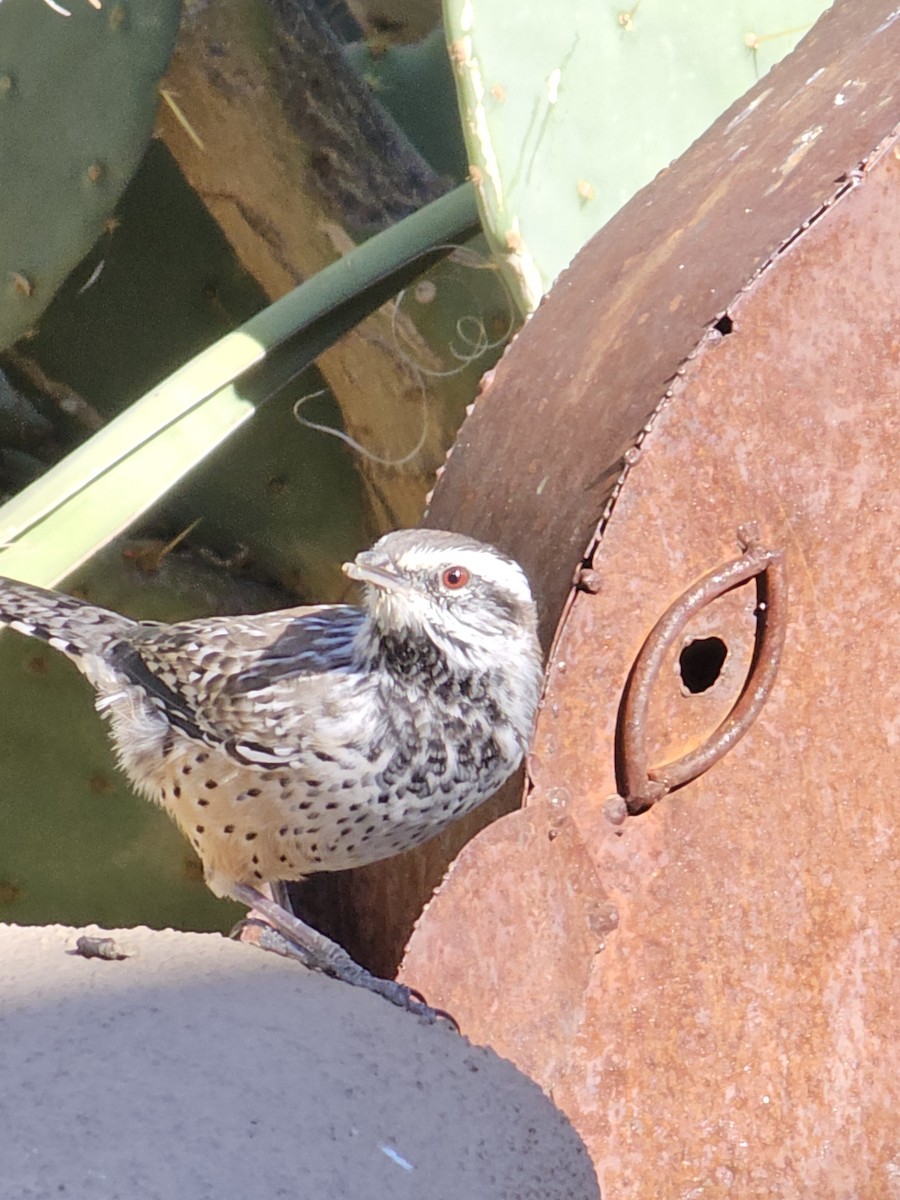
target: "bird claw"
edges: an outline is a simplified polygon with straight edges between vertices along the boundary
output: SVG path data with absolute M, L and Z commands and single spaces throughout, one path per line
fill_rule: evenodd
M 397 986 L 405 988 L 411 1000 L 419 1005 L 432 1016 L 430 1022 L 445 1021 L 458 1035 L 462 1033 L 458 1022 L 450 1013 L 442 1009 L 429 1006 L 423 994 L 418 990 L 408 986 L 398 984 Z
M 396 1005 L 424 1019 L 430 1024 L 445 1022 L 457 1033 L 461 1033 L 459 1025 L 455 1018 L 444 1010 L 430 1007 L 421 992 L 397 981 L 382 979 L 369 975 L 370 982 L 363 982 L 359 985 L 374 991 Z
M 253 931 L 264 928 L 271 928 L 262 919 L 253 917 L 248 915 L 237 922 L 231 929 L 228 934 L 229 939 L 239 941 L 255 942 L 255 938 L 252 936 Z M 245 933 L 252 935 L 245 937 Z
M 393 980 L 382 979 L 358 966 L 358 974 L 342 974 L 338 968 L 322 971 L 333 977 L 356 986 L 360 986 L 381 996 L 397 1006 L 423 1019 L 430 1024 L 446 1022 L 456 1033 L 460 1033 L 460 1026 L 452 1015 L 441 1009 L 432 1008 L 418 990 Z M 251 914 L 235 925 L 229 935 L 236 940 L 255 945 L 264 950 L 297 960 L 310 969 L 321 969 L 312 956 L 305 949 L 286 937 L 263 919 Z

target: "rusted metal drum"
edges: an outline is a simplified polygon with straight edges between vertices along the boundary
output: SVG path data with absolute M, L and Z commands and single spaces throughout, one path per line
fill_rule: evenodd
M 900 782 L 900 488 L 900 165 L 897 13 L 887 4 L 836 5 L 819 31 L 819 66 L 797 59 L 685 156 L 696 168 L 742 145 L 760 159 L 742 182 L 728 185 L 710 168 L 694 204 L 712 211 L 725 186 L 739 186 L 727 211 L 737 232 L 739 207 L 807 200 L 805 216 L 752 265 L 739 287 L 723 285 L 744 249 L 720 245 L 728 233 L 721 209 L 692 249 L 722 259 L 714 312 L 688 352 L 680 353 L 633 435 L 586 554 L 569 557 L 575 578 L 555 640 L 530 766 L 527 804 L 482 832 L 464 849 L 415 930 L 403 972 L 475 1040 L 487 1042 L 537 1079 L 571 1118 L 593 1154 L 605 1195 L 620 1197 L 900 1197 Z M 694 284 L 678 292 L 678 232 L 670 229 L 655 307 L 701 309 Z M 682 162 L 645 194 L 662 214 L 678 206 L 689 167 Z M 489 428 L 494 386 L 500 411 L 514 386 L 516 343 L 476 413 Z M 561 340 L 573 290 L 586 302 L 592 279 L 576 259 L 554 317 Z M 817 109 L 783 130 L 800 85 L 813 89 L 824 78 Z M 628 281 L 597 298 L 597 320 L 628 298 Z M 595 473 L 572 471 L 571 488 L 610 475 L 601 455 Z M 519 341 L 553 320 L 555 292 Z M 856 128 L 831 118 L 859 101 Z M 811 176 L 795 176 L 807 154 L 820 154 Z M 602 380 L 602 355 L 590 368 Z
M 900 121 L 900 24 L 892 0 L 838 0 L 800 44 L 681 157 L 619 212 L 582 251 L 499 363 L 462 428 L 434 494 L 426 523 L 467 532 L 498 545 L 522 562 L 536 592 L 545 647 L 550 645 L 587 547 L 635 442 L 679 373 L 707 338 L 729 327 L 725 309 L 758 272 L 855 181 L 860 167 Z M 340 909 L 309 915 L 380 973 L 392 973 L 423 905 L 462 846 L 486 824 L 519 806 L 523 793 L 521 777 L 488 804 L 405 858 L 360 869 L 342 881 Z M 812 356 L 827 331 L 809 329 L 806 343 Z M 672 579 L 673 598 L 687 585 Z M 723 669 L 735 670 L 735 652 Z M 785 421 L 793 419 L 786 398 Z

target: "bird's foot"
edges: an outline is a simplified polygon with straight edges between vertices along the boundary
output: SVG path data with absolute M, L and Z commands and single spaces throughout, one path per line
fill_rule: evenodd
M 452 1015 L 428 1005 L 420 993 L 394 980 L 386 980 L 372 974 L 353 960 L 343 948 L 249 885 L 236 885 L 233 894 L 236 899 L 251 906 L 251 913 L 231 933 L 240 940 L 250 942 L 264 949 L 299 961 L 309 968 L 318 970 L 351 985 L 365 988 L 432 1024 L 445 1020 L 459 1033 L 459 1027 Z

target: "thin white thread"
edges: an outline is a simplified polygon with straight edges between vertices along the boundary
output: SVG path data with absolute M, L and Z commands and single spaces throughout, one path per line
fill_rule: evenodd
M 344 431 L 309 419 L 301 415 L 300 410 L 308 401 L 326 394 L 327 388 L 308 393 L 295 402 L 291 411 L 298 423 L 311 430 L 337 438 L 366 460 L 383 467 L 402 467 L 415 459 L 425 445 L 428 428 L 428 400 L 424 380 L 448 378 L 458 375 L 485 353 L 502 345 L 511 334 L 515 324 L 515 313 L 512 296 L 504 278 L 488 258 L 467 247 L 453 244 L 440 244 L 429 249 L 429 254 L 436 250 L 450 251 L 448 260 L 470 269 L 495 271 L 501 283 L 508 305 L 508 324 L 503 333 L 493 341 L 489 340 L 483 319 L 473 314 L 462 316 L 456 323 L 456 334 L 467 350 L 462 350 L 451 344 L 448 350 L 460 365 L 445 371 L 434 370 L 415 360 L 402 344 L 399 323 L 400 304 L 409 289 L 403 289 L 396 295 L 391 314 L 391 330 L 397 355 L 414 377 L 420 389 L 422 405 L 422 423 L 420 436 L 412 450 L 402 457 L 394 458 L 383 457 L 370 450 Z
M 398 458 L 386 458 L 378 455 L 365 447 L 350 435 L 339 429 L 309 420 L 301 415 L 299 409 L 310 400 L 327 394 L 327 389 L 322 389 L 306 394 L 295 402 L 292 409 L 295 419 L 304 427 L 339 439 L 364 458 L 378 465 L 388 467 L 397 467 L 405 465 L 417 456 L 425 444 L 427 432 L 427 400 L 424 388 L 420 383 L 422 398 L 422 407 L 423 417 L 420 437 L 414 448 L 405 456 Z
M 489 340 L 483 319 L 479 316 L 472 314 L 465 315 L 456 322 L 456 335 L 468 350 L 457 349 L 451 342 L 449 352 L 459 365 L 446 371 L 434 370 L 415 360 L 403 347 L 398 322 L 402 301 L 410 289 L 406 288 L 398 292 L 391 315 L 391 328 L 397 353 L 406 366 L 428 378 L 440 379 L 456 376 L 489 351 L 502 345 L 512 333 L 515 321 L 512 296 L 504 278 L 492 261 L 469 248 L 450 244 L 440 244 L 433 249 L 451 251 L 449 260 L 473 270 L 490 270 L 495 272 L 502 286 L 507 303 L 508 319 L 507 327 L 500 336 L 493 341 Z

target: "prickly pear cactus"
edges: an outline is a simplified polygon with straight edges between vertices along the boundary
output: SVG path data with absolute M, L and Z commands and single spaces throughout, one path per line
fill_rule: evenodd
M 178 26 L 181 0 L 109 0 L 96 7 L 82 0 L 53 8 L 37 0 L 5 0 L 0 5 L 0 329 L 0 351 L 32 327 L 64 279 L 94 244 L 139 162 L 153 130 L 159 80 L 169 60 Z
M 444 0 L 445 26 L 456 77 L 473 180 L 477 188 L 483 220 L 496 250 L 506 262 L 523 311 L 530 311 L 577 251 L 634 193 L 691 144 L 714 119 L 796 44 L 828 4 L 821 0 L 641 0 L 564 0 L 551 6 L 544 0 L 518 0 L 512 13 L 507 0 Z
M 373 91 L 376 98 L 391 114 L 416 148 L 439 174 L 463 182 L 466 171 L 466 158 L 455 97 L 453 75 L 442 30 L 436 29 L 420 42 L 374 49 L 367 42 L 355 42 L 344 47 L 344 56 Z

